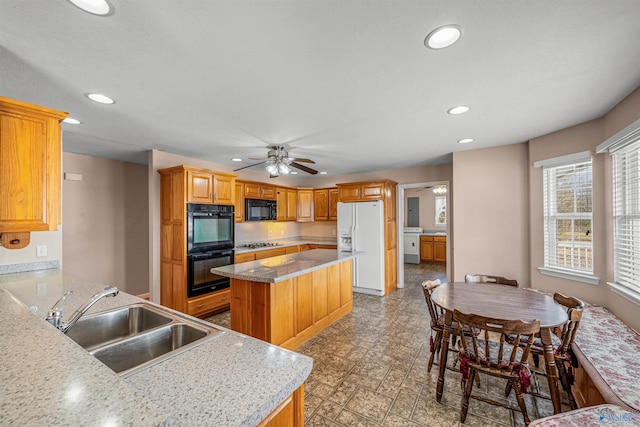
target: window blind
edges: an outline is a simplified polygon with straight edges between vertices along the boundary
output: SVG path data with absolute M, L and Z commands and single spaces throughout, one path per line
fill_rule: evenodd
M 544 167 L 543 179 L 544 197 L 544 257 L 545 267 L 563 269 L 583 273 L 593 273 L 592 214 L 592 165 L 590 160 L 577 163 L 553 167 Z
M 637 141 L 612 153 L 613 161 L 614 207 L 614 279 L 616 283 L 640 297 L 640 136 Z

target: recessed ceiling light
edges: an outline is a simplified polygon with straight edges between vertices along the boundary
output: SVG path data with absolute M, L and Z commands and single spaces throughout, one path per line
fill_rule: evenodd
M 240 162 L 243 160 L 240 158 L 232 158 L 231 160 L 234 162 Z
M 296 175 L 299 173 L 295 171 L 291 171 L 290 174 L 292 175 Z
M 116 102 L 111 98 L 101 94 L 87 93 L 89 94 L 85 94 L 88 98 L 96 102 L 104 104 L 113 104 Z
M 63 120 L 64 123 L 73 124 L 78 124 L 82 123 L 80 121 L 70 117 L 68 117 Z
M 70 3 L 83 10 L 89 13 L 100 16 L 107 16 L 113 14 L 114 8 L 105 0 L 69 0 Z
M 326 171 L 322 171 L 320 172 L 319 173 L 319 174 L 324 175 L 328 174 L 327 173 Z
M 465 144 L 473 142 L 475 140 L 472 138 L 465 138 L 457 141 L 457 142 L 461 144 Z
M 460 39 L 463 30 L 461 26 L 454 24 L 449 24 L 437 28 L 428 34 L 424 42 L 425 46 L 431 49 L 442 49 L 450 46 Z
M 470 107 L 463 105 L 459 106 L 453 107 L 448 110 L 447 111 L 448 114 L 455 115 L 461 114 L 465 113 L 470 110 Z

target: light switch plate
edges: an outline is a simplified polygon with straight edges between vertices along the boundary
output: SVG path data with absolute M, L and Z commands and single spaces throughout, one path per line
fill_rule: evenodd
M 46 257 L 47 255 L 47 246 L 45 245 L 37 245 L 36 250 L 36 256 L 39 257 Z

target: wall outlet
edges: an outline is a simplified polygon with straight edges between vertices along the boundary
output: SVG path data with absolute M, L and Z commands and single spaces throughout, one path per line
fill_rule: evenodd
M 47 246 L 45 245 L 37 245 L 36 250 L 36 256 L 39 257 L 46 257 L 47 255 Z
M 47 284 L 46 282 L 44 283 L 37 283 L 36 289 L 36 293 L 38 296 L 43 295 L 45 295 L 47 292 Z

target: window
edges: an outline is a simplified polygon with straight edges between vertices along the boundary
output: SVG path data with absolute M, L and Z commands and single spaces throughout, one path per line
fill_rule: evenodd
M 446 225 L 446 196 L 435 196 L 435 225 Z
M 640 180 L 638 175 L 640 171 L 640 142 L 628 149 L 620 150 L 613 153 L 614 215 L 614 281 L 640 296 Z
M 612 154 L 613 168 L 613 222 L 614 282 L 609 284 L 613 291 L 632 301 L 640 304 L 640 141 L 640 119 L 601 144 L 597 148 L 597 152 L 603 152 L 607 151 Z
M 546 268 L 557 268 L 570 270 L 582 273 L 593 273 L 592 216 L 592 169 L 591 160 L 583 162 L 553 167 L 544 167 L 544 263 Z

